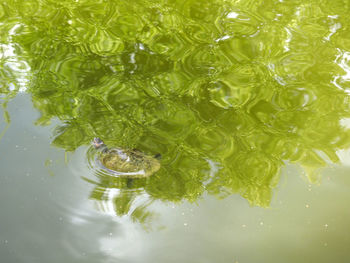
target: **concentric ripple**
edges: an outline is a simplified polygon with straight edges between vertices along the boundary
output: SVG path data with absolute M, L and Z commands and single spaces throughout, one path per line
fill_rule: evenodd
M 103 166 L 100 162 L 98 158 L 98 153 L 94 147 L 92 146 L 90 146 L 87 150 L 86 154 L 87 158 L 86 158 L 89 169 L 97 176 L 115 176 L 119 175 L 117 173 L 115 174 L 113 173 L 114 171 L 109 170 Z

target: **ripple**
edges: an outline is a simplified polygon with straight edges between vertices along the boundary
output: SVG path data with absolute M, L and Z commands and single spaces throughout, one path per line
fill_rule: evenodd
M 213 158 L 217 159 L 220 155 L 220 159 L 224 159 L 232 154 L 235 150 L 235 141 L 234 137 L 226 132 L 220 127 L 215 127 L 211 128 L 207 127 L 206 129 L 201 129 L 197 132 L 196 136 L 189 136 L 187 139 L 188 144 L 199 152 L 202 152 L 202 155 L 206 158 Z
M 209 44 L 214 42 L 219 36 L 219 34 L 214 26 L 207 25 L 194 23 L 189 23 L 184 25 L 184 29 L 185 33 L 184 37 L 191 43 L 194 44 Z
M 189 52 L 182 58 L 182 63 L 181 65 L 184 71 L 190 76 L 206 76 L 206 75 L 210 76 L 217 73 L 215 65 L 217 64 L 217 55 L 213 52 L 213 48 L 208 45 L 203 46 L 194 48 Z
M 159 54 L 163 54 L 168 55 L 175 59 L 184 56 L 184 55 L 189 49 L 188 41 L 180 34 L 177 32 L 175 32 L 171 34 L 163 34 L 165 33 L 155 35 L 149 43 L 150 49 Z
M 108 172 L 108 170 L 105 170 L 103 167 L 99 162 L 97 155 L 96 149 L 93 148 L 95 147 L 90 146 L 87 151 L 86 154 L 87 158 L 88 168 L 92 171 L 94 175 L 98 177 L 101 176 L 109 176 L 113 175 Z
M 47 12 L 48 10 L 42 10 L 39 1 L 27 1 L 19 4 L 21 5 L 17 7 L 20 13 L 24 16 L 25 16 L 28 14 L 32 15 L 33 16 L 35 15 L 40 16 L 40 12 L 46 11 Z M 57 12 L 56 10 L 49 10 L 52 11 Z
M 225 40 L 221 41 L 218 42 L 222 51 L 222 52 L 231 62 L 232 63 L 250 63 L 255 60 L 261 56 L 261 52 L 259 49 L 259 42 L 253 40 L 248 38 L 230 38 Z M 231 51 L 234 50 L 234 52 Z
M 92 52 L 96 54 L 101 56 L 114 55 L 121 52 L 124 48 L 124 44 L 122 40 L 121 39 L 117 37 L 113 37 L 108 31 L 102 30 L 100 30 L 96 32 L 96 33 L 90 40 L 89 47 Z
M 306 88 L 289 86 L 284 89 L 280 90 L 276 95 L 276 103 L 282 108 L 290 110 L 300 110 L 304 109 L 305 110 L 308 106 L 309 107 L 316 101 L 317 97 L 312 88 L 313 87 Z
M 276 60 L 274 65 L 270 65 L 269 69 L 273 69 L 273 72 L 277 81 L 281 84 L 289 83 L 295 81 L 302 81 L 305 79 L 305 75 L 310 68 L 316 64 L 316 60 L 314 56 L 307 52 L 298 52 L 289 52 L 285 53 L 281 56 L 275 58 Z
M 238 108 L 243 106 L 247 103 L 254 97 L 254 91 L 256 91 L 256 87 L 261 84 L 262 77 L 262 73 L 259 66 L 249 64 L 239 65 L 240 66 L 231 67 L 231 70 L 227 70 L 227 73 L 223 73 L 217 80 L 210 83 L 209 86 L 209 90 L 211 98 L 211 102 L 217 106 L 224 108 L 231 108 L 229 107 Z
M 220 31 L 227 35 L 237 37 L 241 36 L 242 37 L 247 37 L 252 36 L 257 34 L 261 25 L 261 21 L 255 16 L 246 12 L 239 10 L 232 10 L 224 16 L 220 18 L 216 21 L 216 25 Z
M 209 24 L 214 22 L 215 20 L 223 11 L 222 3 L 214 0 L 206 1 L 208 0 L 186 0 L 181 9 L 182 14 L 191 19 L 192 20 L 200 21 L 201 23 L 205 22 Z
M 134 15 L 119 15 L 115 21 L 110 23 L 108 29 L 109 29 L 111 33 L 118 37 L 120 37 L 126 40 L 134 40 L 137 36 L 142 30 L 144 26 L 142 20 L 138 17 Z
M 210 102 L 217 106 L 225 109 L 233 107 L 240 107 L 247 103 L 251 99 L 253 87 L 246 86 L 246 87 L 230 85 L 231 84 L 224 81 L 219 80 L 210 84 L 209 90 L 211 99 Z

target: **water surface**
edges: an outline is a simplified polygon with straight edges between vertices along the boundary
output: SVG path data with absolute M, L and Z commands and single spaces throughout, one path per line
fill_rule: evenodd
M 346 201 L 349 197 L 349 87 L 350 80 L 349 3 L 345 1 L 184 1 L 5 1 L 0 4 L 0 92 L 2 117 L 0 124 L 1 203 L 0 230 L 0 253 L 7 262 L 314 262 L 347 262 L 349 241 L 349 212 Z M 126 180 L 107 173 L 100 173 L 88 162 L 93 137 L 101 137 L 108 145 L 126 148 L 136 148 L 148 154 L 162 154 L 161 170 L 148 179 Z

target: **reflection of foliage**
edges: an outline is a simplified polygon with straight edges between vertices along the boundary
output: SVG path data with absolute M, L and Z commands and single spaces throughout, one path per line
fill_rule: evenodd
M 13 36 L 17 33 L 18 27 L 17 21 L 9 17 L 4 17 L 4 8 L 0 3 L 0 23 L 1 27 L 0 44 L 0 103 L 3 113 L 3 119 L 7 126 L 3 129 L 0 125 L 0 139 L 2 138 L 10 124 L 11 119 L 7 110 L 7 103 L 19 93 L 24 90 L 29 76 L 29 66 L 23 58 L 23 51 L 19 45 L 13 42 Z
M 233 3 L 218 0 L 202 1 L 79 1 L 61 1 L 33 1 L 18 8 L 15 1 L 5 1 L 8 13 L 20 17 L 21 33 L 13 40 L 26 51 L 28 61 L 34 75 L 29 88 L 35 106 L 43 114 L 37 123 L 42 125 L 57 117 L 64 123 L 56 131 L 53 144 L 71 151 L 84 144 L 88 144 L 92 137 L 97 135 L 111 144 L 127 147 L 137 147 L 147 152 L 163 154 L 162 170 L 143 185 L 146 191 L 153 198 L 172 201 L 186 199 L 194 202 L 205 191 L 222 196 L 238 192 L 254 205 L 268 206 L 271 196 L 271 190 L 278 183 L 279 173 L 284 161 L 294 162 L 303 166 L 311 180 L 316 180 L 317 170 L 326 165 L 327 161 L 338 162 L 336 151 L 350 146 L 348 131 L 340 125 L 340 120 L 349 117 L 349 80 L 346 76 L 350 45 L 347 36 L 350 24 L 347 17 L 350 8 L 316 1 L 305 4 L 301 1 L 289 3 L 239 1 Z M 98 189 L 106 189 L 110 186 L 100 181 Z M 336 31 L 337 23 L 343 24 L 341 30 Z M 119 198 L 130 201 L 125 193 Z M 119 215 L 126 211 L 116 210 Z
M 108 209 L 108 205 L 113 205 L 113 211 L 119 216 L 130 216 L 133 220 L 141 223 L 146 226 L 155 215 L 147 209 L 148 205 L 152 202 L 146 194 L 146 197 L 144 187 L 147 179 L 141 179 L 133 180 L 122 178 L 114 178 L 116 177 L 106 176 L 99 176 L 100 182 L 97 182 L 84 178 L 88 182 L 96 185 L 89 198 L 100 201 L 102 210 Z M 107 208 L 103 206 L 106 203 Z

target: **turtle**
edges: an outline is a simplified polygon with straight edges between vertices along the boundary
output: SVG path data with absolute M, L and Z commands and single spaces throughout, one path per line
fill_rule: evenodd
M 131 178 L 143 178 L 148 177 L 152 175 L 157 172 L 160 168 L 160 154 L 153 156 L 148 155 L 136 149 L 108 148 L 100 138 L 97 137 L 93 139 L 92 143 L 96 150 L 98 150 L 99 154 L 97 158 L 97 161 L 103 169 L 107 170 L 112 173 L 117 175 L 120 177 Z

